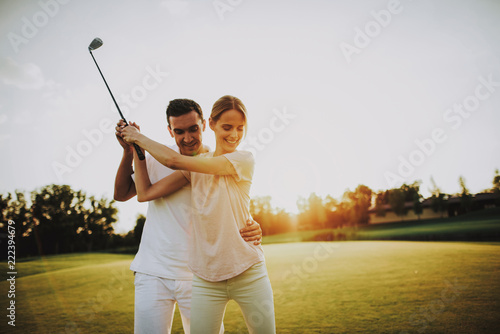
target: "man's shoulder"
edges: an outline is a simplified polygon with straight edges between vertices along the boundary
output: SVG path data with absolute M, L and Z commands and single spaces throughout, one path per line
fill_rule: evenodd
M 153 156 L 148 154 L 146 158 L 146 161 L 148 168 L 161 168 L 163 167 L 167 169 L 169 168 L 165 166 L 156 160 Z
M 208 151 L 210 152 L 201 153 L 196 156 L 203 157 L 212 157 L 214 153 L 213 151 Z
M 156 160 L 153 156 L 148 153 L 146 155 L 146 162 L 149 166 L 149 164 L 157 166 L 162 166 L 165 168 L 170 169 Z M 179 153 L 179 149 L 177 145 L 165 145 L 169 148 L 175 151 L 175 152 Z

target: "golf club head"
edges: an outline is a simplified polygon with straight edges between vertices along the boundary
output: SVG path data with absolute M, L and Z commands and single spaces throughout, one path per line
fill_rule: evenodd
M 95 38 L 90 44 L 88 48 L 90 52 L 91 51 L 94 50 L 102 46 L 103 44 L 102 40 L 99 38 Z

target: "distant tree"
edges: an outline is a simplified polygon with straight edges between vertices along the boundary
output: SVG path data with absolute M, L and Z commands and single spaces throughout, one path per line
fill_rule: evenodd
M 16 235 L 21 236 L 25 235 L 30 229 L 31 218 L 30 215 L 30 211 L 26 197 L 25 193 L 20 191 L 15 191 L 15 199 L 9 192 L 5 195 L 0 195 L 0 210 L 2 219 L 1 222 L 6 222 L 9 220 L 13 220 L 15 223 L 16 231 Z
M 441 214 L 441 218 L 442 218 L 444 213 L 447 209 L 447 195 L 441 192 L 440 188 L 437 186 L 433 178 L 431 177 L 432 188 L 428 190 L 430 190 L 432 196 L 431 197 L 431 207 L 433 211 L 437 213 L 439 212 Z
M 322 198 L 314 193 L 311 193 L 307 201 L 308 213 L 309 218 L 312 225 L 317 229 L 325 228 L 325 224 L 327 219 L 325 206 L 324 208 Z
M 308 204 L 307 199 L 301 196 L 299 196 L 296 202 L 297 210 L 298 208 L 299 213 L 304 213 L 308 211 Z
M 138 244 L 139 244 L 141 239 L 144 227 L 146 221 L 146 217 L 144 215 L 140 214 L 137 216 L 136 223 L 136 224 L 133 231 L 134 238 L 137 243 Z
M 442 193 L 437 193 L 439 194 L 433 194 L 431 198 L 431 207 L 434 212 L 439 213 L 440 213 L 441 217 L 442 218 L 444 214 L 447 210 L 448 205 L 447 204 L 447 195 Z
M 78 212 L 75 212 L 75 202 L 79 200 L 79 194 L 75 194 L 68 185 L 49 185 L 38 191 L 32 191 L 32 207 L 31 207 L 34 223 L 34 230 L 41 250 L 43 254 L 55 254 L 75 251 L 78 226 L 81 221 L 81 217 L 77 218 Z
M 12 199 L 12 197 L 10 193 L 6 193 L 8 194 L 0 194 L 0 213 L 1 219 L 0 224 L 2 224 L 6 221 L 9 220 L 7 211 L 10 203 Z M 3 224 L 2 227 L 3 229 Z
M 32 226 L 32 221 L 30 212 L 29 203 L 27 202 L 25 193 L 20 191 L 15 191 L 14 196 L 10 193 L 4 194 L 0 194 L 0 214 L 1 218 L 0 225 L 0 232 L 8 233 L 8 221 L 10 220 L 14 221 L 15 232 L 16 256 L 21 257 L 29 255 L 34 255 L 36 252 L 36 244 L 34 238 L 30 234 Z M 6 250 L 0 257 L 1 258 L 6 258 L 7 254 Z
M 421 181 L 418 180 L 409 185 L 403 184 L 403 185 L 401 189 L 405 192 L 405 202 L 412 202 L 413 210 L 418 219 L 420 219 L 420 215 L 422 214 L 423 210 L 422 201 L 421 203 L 422 197 L 420 193 L 420 189 Z
M 339 203 L 336 199 L 329 195 L 327 195 L 323 201 L 323 206 L 327 211 L 328 212 L 334 212 Z
M 297 218 L 298 220 L 298 225 L 299 229 L 304 230 L 312 230 L 317 228 L 317 220 L 310 207 L 310 201 L 312 193 L 308 198 L 306 198 L 299 196 L 296 202 L 297 207 L 299 211 Z
M 125 234 L 113 234 L 110 241 L 110 248 L 114 249 L 125 248 L 134 249 L 132 250 L 136 252 L 138 248 L 139 244 L 136 240 L 136 238 L 134 234 L 134 230 L 130 230 Z
M 58 185 L 52 184 L 33 191 L 28 196 L 23 192 L 17 191 L 13 194 L 0 194 L 0 211 L 3 222 L 14 220 L 16 229 L 16 255 L 21 257 L 39 254 L 52 254 L 82 251 L 91 251 L 97 249 L 105 249 L 111 244 L 114 233 L 113 225 L 117 220 L 116 216 L 118 211 L 113 200 L 109 201 L 105 198 L 97 199 L 91 195 L 89 199 L 83 191 L 76 191 L 67 185 Z M 5 228 L 0 222 L 0 230 Z
M 301 196 L 299 196 L 296 202 L 297 207 L 299 212 L 298 211 L 297 220 L 298 228 L 302 230 L 308 230 L 313 228 L 310 217 L 309 216 L 309 208 L 307 199 Z
M 403 184 L 400 188 L 392 189 L 388 190 L 388 198 L 389 204 L 394 213 L 398 216 L 404 218 L 408 211 L 406 203 L 412 203 L 413 209 L 416 215 L 419 217 L 423 210 L 421 202 L 420 187 L 421 181 L 416 181 L 411 184 Z
M 294 230 L 296 225 L 292 218 L 292 216 L 283 209 L 273 208 L 271 204 L 271 196 L 258 196 L 252 198 L 250 202 L 250 212 L 254 220 L 258 222 L 260 225 L 264 235 L 268 235 L 287 232 Z
M 417 180 L 411 184 L 403 184 L 400 189 L 404 192 L 405 200 L 405 202 L 413 202 L 416 197 L 420 197 L 420 193 L 419 192 L 421 181 Z
M 271 234 L 271 227 L 273 216 L 272 208 L 271 203 L 271 196 L 259 196 L 253 197 L 250 201 L 250 212 L 254 220 L 259 223 L 263 232 L 263 235 L 267 235 Z
M 369 224 L 369 213 L 368 211 L 371 205 L 373 191 L 368 187 L 364 185 L 359 185 L 354 191 L 346 190 L 343 196 L 343 199 L 347 204 L 349 212 L 349 217 L 350 224 L 354 226 L 358 225 Z
M 292 219 L 291 215 L 283 209 L 276 209 L 276 213 L 273 216 L 273 221 L 271 227 L 271 234 L 275 234 L 289 232 L 293 230 L 293 226 Z
M 325 210 L 326 214 L 326 227 L 329 228 L 337 228 L 342 226 L 343 224 L 341 217 L 340 219 L 339 201 L 329 195 L 327 195 L 323 201 L 323 206 Z
M 432 211 L 441 213 L 441 217 L 442 219 L 444 213 L 448 208 L 446 199 L 447 195 L 441 192 L 441 189 L 437 186 L 436 182 L 432 176 L 431 175 L 431 180 L 432 188 L 430 189 L 429 190 L 432 196 L 431 197 L 431 207 Z
M 496 202 L 495 204 L 496 206 L 500 206 L 500 173 L 498 169 L 495 170 L 495 175 L 492 182 L 493 183 L 492 192 L 496 194 L 497 194 Z
M 395 188 L 397 189 L 393 189 L 389 190 L 389 203 L 391 207 L 391 208 L 396 215 L 401 217 L 403 218 L 407 213 L 405 206 L 405 191 L 400 188 Z
M 416 193 L 414 193 L 413 204 L 413 208 L 414 212 L 417 216 L 418 220 L 420 220 L 420 215 L 422 214 L 423 210 L 422 202 L 421 201 L 422 197 L 420 194 Z
M 461 175 L 459 178 L 459 184 L 461 189 L 460 196 L 460 206 L 463 213 L 466 213 L 470 211 L 472 204 L 472 196 L 469 191 L 467 187 L 466 188 L 465 180 Z
M 344 200 L 337 205 L 337 208 L 335 212 L 336 214 L 336 218 L 335 216 L 338 226 L 338 227 L 347 226 L 351 224 L 352 224 L 351 219 L 351 209 L 352 207 L 350 203 Z
M 364 185 L 358 185 L 355 191 L 356 197 L 356 206 L 355 206 L 357 213 L 356 217 L 359 224 L 368 224 L 370 219 L 369 213 L 369 209 L 372 205 L 372 201 L 373 191 L 368 187 Z
M 497 170 L 496 168 L 495 173 L 492 183 L 493 183 L 493 187 L 492 190 L 498 192 L 500 192 L 500 173 L 498 169 Z
M 75 207 L 84 212 L 84 220 L 78 229 L 85 238 L 87 251 L 91 251 L 95 248 L 100 249 L 106 249 L 114 231 L 113 225 L 117 220 L 116 215 L 118 211 L 114 205 L 114 200 L 109 201 L 104 198 L 97 200 L 93 195 L 89 199 L 90 207 L 87 209 L 83 208 L 83 202 L 80 201 L 76 203 Z M 83 199 L 81 192 L 77 192 L 81 199 Z
M 74 191 L 69 185 L 49 185 L 31 193 L 31 202 L 32 232 L 35 236 L 42 254 L 54 254 L 106 248 L 113 233 L 112 224 L 116 222 L 117 211 L 113 200 L 109 201 L 105 198 L 99 199 L 92 197 L 88 198 L 83 191 Z
M 389 204 L 389 191 L 385 190 L 387 191 L 379 191 L 375 196 L 375 215 L 379 217 L 385 217 L 386 213 L 385 205 Z

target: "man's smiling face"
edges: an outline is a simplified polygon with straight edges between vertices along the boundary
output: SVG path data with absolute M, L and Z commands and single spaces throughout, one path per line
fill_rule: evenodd
M 197 155 L 202 147 L 202 134 L 205 129 L 205 120 L 202 120 L 196 111 L 192 111 L 189 113 L 184 115 L 173 117 L 175 116 L 170 116 L 169 121 L 170 121 L 170 125 L 168 129 L 172 137 L 175 138 L 176 143 L 179 148 L 181 154 L 190 156 Z

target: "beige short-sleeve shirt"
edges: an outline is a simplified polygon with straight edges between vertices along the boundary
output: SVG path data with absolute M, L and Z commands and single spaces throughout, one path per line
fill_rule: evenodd
M 191 182 L 191 196 L 193 231 L 191 242 L 189 261 L 189 267 L 195 275 L 209 281 L 221 281 L 237 276 L 255 264 L 264 260 L 263 250 L 261 246 L 253 245 L 253 241 L 246 242 L 240 235 L 239 230 L 246 226 L 246 222 L 250 217 L 249 207 L 250 201 L 249 193 L 251 186 L 255 162 L 252 153 L 245 151 L 237 151 L 223 155 L 232 163 L 237 175 L 215 175 L 183 171 L 183 173 Z M 213 151 L 199 156 L 209 158 L 213 157 Z

